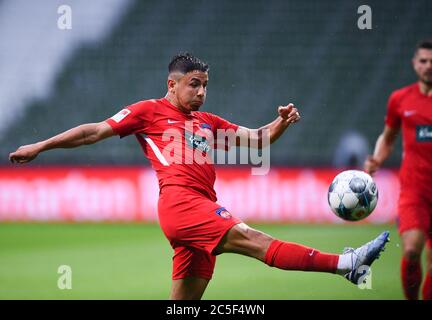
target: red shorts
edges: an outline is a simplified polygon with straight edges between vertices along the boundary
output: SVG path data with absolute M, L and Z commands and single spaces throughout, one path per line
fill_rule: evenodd
M 193 276 L 207 279 L 211 279 L 213 272 L 216 258 L 213 251 L 227 231 L 236 224 L 241 223 L 241 221 L 233 216 L 224 208 L 220 205 L 212 201 L 203 194 L 189 187 L 177 186 L 166 186 L 162 188 L 158 204 L 158 210 L 160 226 L 171 245 L 174 250 L 172 279 L 181 279 L 186 277 Z
M 405 191 L 401 190 L 398 207 L 399 221 L 399 233 L 401 234 L 407 230 L 416 229 L 422 230 L 425 234 L 430 245 L 432 238 L 432 199 L 432 195 L 425 193 L 426 194 L 410 191 Z

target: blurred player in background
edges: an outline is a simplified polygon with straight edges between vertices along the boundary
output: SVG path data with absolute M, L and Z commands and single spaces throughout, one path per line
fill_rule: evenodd
M 424 299 L 432 300 L 432 159 L 432 39 L 418 44 L 412 61 L 413 67 L 418 77 L 417 82 L 393 92 L 389 98 L 384 130 L 377 140 L 373 156 L 369 157 L 365 163 L 365 171 L 373 174 L 391 154 L 398 133 L 402 128 L 403 150 L 403 157 L 400 172 L 401 189 L 398 207 L 399 221 L 399 232 L 401 236 L 403 247 L 403 255 L 401 263 L 401 275 L 405 298 L 410 299 L 418 299 L 420 286 L 422 282 L 421 256 L 425 243 L 427 247 L 427 258 L 426 275 L 422 291 Z
M 360 282 L 368 269 L 363 266 L 370 266 L 379 255 L 388 240 L 388 232 L 384 232 L 375 239 L 356 249 L 349 249 L 341 255 L 325 253 L 299 244 L 281 241 L 250 227 L 235 217 L 225 208 L 218 203 L 213 186 L 216 178 L 213 163 L 205 161 L 213 147 L 210 136 L 217 137 L 217 130 L 231 130 L 235 135 L 234 144 L 238 145 L 245 141 L 259 147 L 277 140 L 291 124 L 296 123 L 300 118 L 298 110 L 291 104 L 278 108 L 278 117 L 272 122 L 258 129 L 241 127 L 210 113 L 198 111 L 206 97 L 209 66 L 190 54 L 179 54 L 170 61 L 167 85 L 169 90 L 164 98 L 140 101 L 125 108 L 112 117 L 99 123 L 81 125 L 44 141 L 22 147 L 8 156 L 13 163 L 25 163 L 34 159 L 41 152 L 56 148 L 70 148 L 93 143 L 115 135 L 122 137 L 134 134 L 157 174 L 160 188 L 158 207 L 159 222 L 164 233 L 174 250 L 171 299 L 200 299 L 212 276 L 217 255 L 226 252 L 237 253 L 255 258 L 269 265 L 280 269 L 325 272 L 340 274 L 355 284 Z M 191 156 L 191 151 L 198 151 L 198 157 Z M 171 147 L 173 152 L 164 152 Z M 174 140 L 164 135 L 168 133 Z

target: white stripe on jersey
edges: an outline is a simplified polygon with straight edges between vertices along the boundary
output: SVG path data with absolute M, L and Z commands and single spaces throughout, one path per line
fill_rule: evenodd
M 169 166 L 169 164 L 163 155 L 153 141 L 148 137 L 144 137 L 145 141 L 149 144 L 159 161 L 165 166 Z

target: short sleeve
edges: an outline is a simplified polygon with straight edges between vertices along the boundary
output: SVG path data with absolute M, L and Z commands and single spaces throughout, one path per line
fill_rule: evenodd
M 212 129 L 215 139 L 214 144 L 214 149 L 222 149 L 228 151 L 231 146 L 235 146 L 236 142 L 236 137 L 235 133 L 236 133 L 239 126 L 211 113 L 204 114 L 207 116 L 212 124 Z M 224 132 L 218 132 L 218 130 L 226 131 Z M 231 129 L 233 133 L 229 131 Z
M 231 129 L 235 131 L 233 132 L 236 132 L 239 126 L 236 124 L 230 122 L 216 115 L 211 114 L 207 114 L 212 118 L 213 126 L 213 130 L 215 134 L 216 132 L 216 130 L 219 129 L 227 130 Z
M 385 124 L 390 127 L 396 129 L 400 127 L 401 123 L 400 113 L 399 108 L 400 104 L 399 102 L 400 100 L 398 95 L 394 92 L 389 98 L 388 102 L 387 111 L 385 118 Z
M 115 133 L 119 135 L 121 138 L 139 132 L 144 132 L 151 125 L 153 118 L 155 104 L 148 100 L 144 101 L 141 101 L 128 106 L 121 110 L 116 114 L 105 121 L 111 126 Z

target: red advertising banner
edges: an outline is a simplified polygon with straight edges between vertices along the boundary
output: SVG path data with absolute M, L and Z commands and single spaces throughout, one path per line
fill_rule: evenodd
M 0 167 L 0 221 L 157 221 L 157 202 L 159 190 L 156 176 L 151 168 L 131 167 L 43 167 L 39 168 L 29 167 Z M 327 190 L 332 180 L 341 170 L 325 169 L 296 169 L 274 168 L 265 176 L 251 175 L 250 168 L 235 168 L 218 167 L 215 187 L 218 197 L 218 203 L 224 206 L 233 214 L 245 221 L 262 222 L 329 223 L 340 223 L 344 222 L 333 214 L 327 203 Z M 374 177 L 379 191 L 379 198 L 377 208 L 365 221 L 372 223 L 390 223 L 395 221 L 399 188 L 397 172 L 390 170 L 382 170 Z

